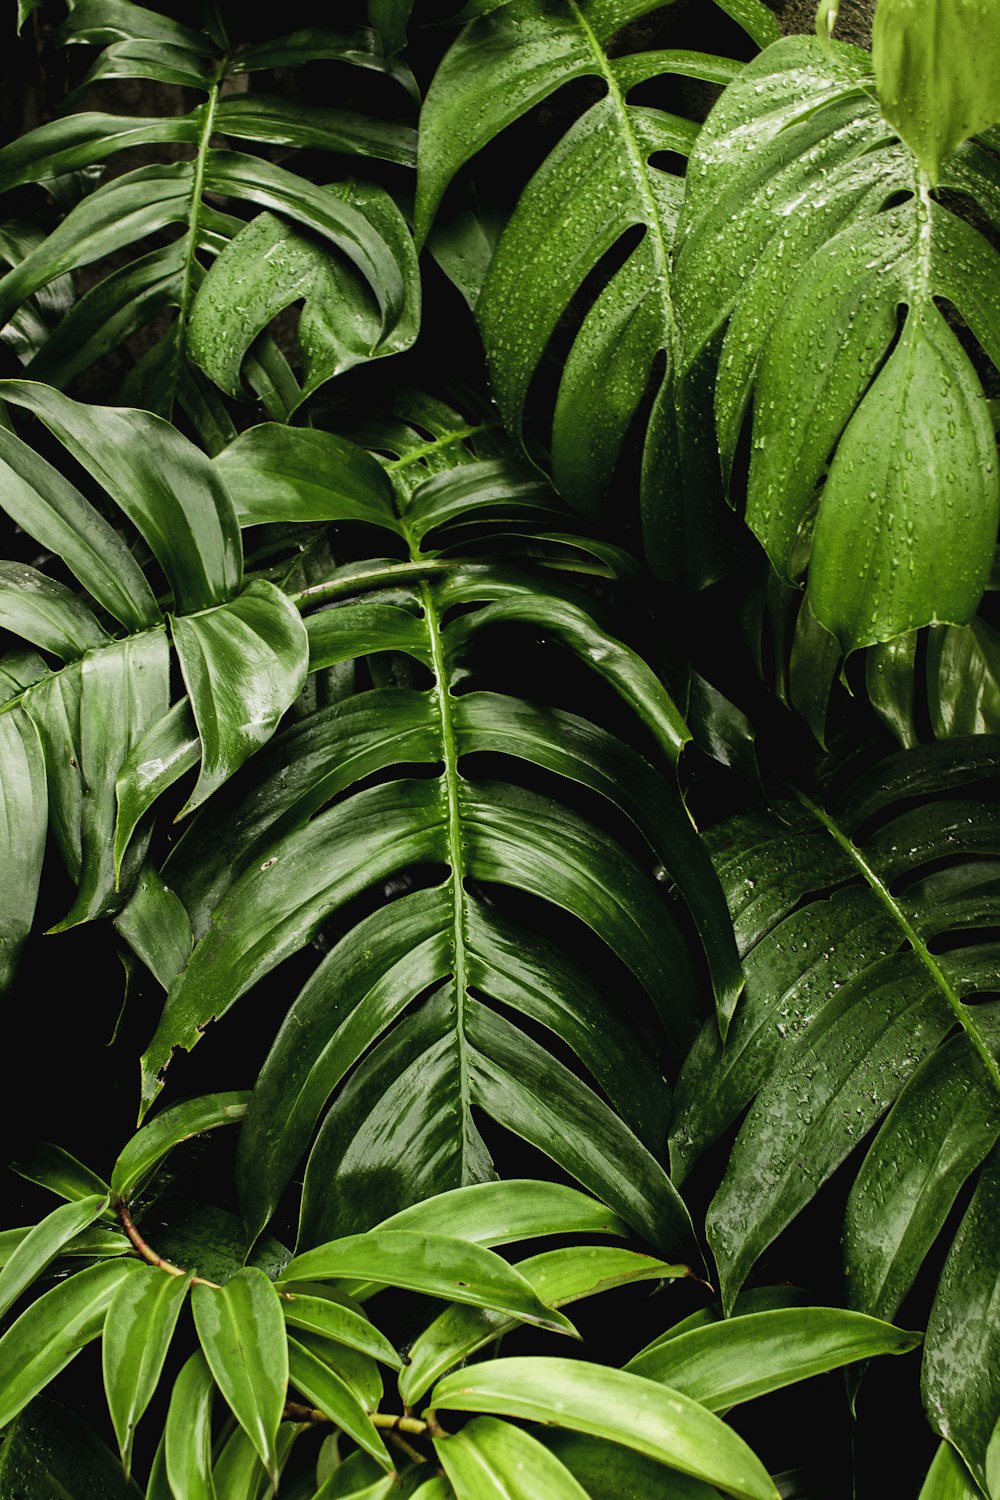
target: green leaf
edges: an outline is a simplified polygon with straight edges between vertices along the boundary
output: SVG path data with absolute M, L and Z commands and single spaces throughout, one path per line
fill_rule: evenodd
M 38 1500 L 141 1500 L 139 1488 L 124 1476 L 118 1459 L 74 1411 L 40 1396 L 8 1426 L 0 1452 L 0 1492 L 11 1497 L 23 1496 Z M 150 1488 L 147 1500 L 157 1500 Z M 173 1500 L 168 1495 L 160 1500 Z
M 43 546 L 61 557 L 98 603 L 130 630 L 139 630 L 158 621 L 159 611 L 152 590 L 122 537 L 70 482 L 11 432 L 0 426 L 0 472 L 3 476 L 3 508 L 12 519 Z
M 324 1297 L 317 1297 L 288 1292 L 282 1302 L 282 1311 L 287 1324 L 322 1336 L 364 1353 L 398 1370 L 403 1370 L 403 1360 L 383 1334 L 366 1319 L 348 1307 Z
M 988 1475 L 988 1451 L 1000 1414 L 1000 1317 L 1000 1260 L 994 1230 L 1000 1199 L 1000 1154 L 994 1150 L 982 1173 L 977 1189 L 958 1229 L 942 1271 L 927 1330 L 922 1379 L 922 1391 L 928 1416 L 934 1429 L 955 1446 L 984 1492 L 992 1493 L 996 1475 Z
M 210 1369 L 203 1353 L 196 1351 L 186 1362 L 175 1381 L 166 1418 L 164 1452 L 164 1468 L 172 1494 L 188 1500 L 216 1500 L 211 1474 L 211 1409 L 215 1386 Z
M 185 680 L 202 747 L 201 769 L 198 782 L 184 809 L 187 813 L 211 795 L 242 763 L 270 737 L 281 717 L 297 696 L 305 680 L 307 664 L 307 637 L 298 612 L 284 593 L 266 580 L 256 580 L 235 600 L 205 612 L 171 618 L 171 632 Z
M 213 1376 L 238 1421 L 250 1437 L 276 1487 L 278 1480 L 276 1437 L 283 1410 L 288 1377 L 287 1346 L 281 1304 L 272 1284 L 261 1270 L 251 1267 L 237 1273 L 221 1289 L 197 1284 L 192 1291 L 192 1307 L 200 1342 Z
M 296 336 L 302 361 L 301 384 L 289 405 L 292 411 L 334 376 L 374 358 L 401 352 L 412 344 L 419 328 L 419 280 L 409 230 L 394 203 L 380 188 L 358 185 L 339 190 L 348 203 L 375 226 L 402 269 L 407 298 L 401 316 L 386 333 L 369 285 L 350 263 L 331 256 L 327 247 L 271 213 L 260 214 L 228 243 L 211 267 L 194 301 L 189 328 L 189 353 L 219 387 L 235 399 L 248 398 L 242 371 L 254 340 L 278 314 L 294 303 L 303 302 Z
M 919 1500 L 977 1500 L 979 1492 L 964 1465 L 949 1443 L 941 1442 L 920 1493 Z
M 547 1305 L 555 1308 L 618 1286 L 651 1279 L 668 1279 L 689 1274 L 689 1267 L 669 1264 L 616 1247 L 588 1246 L 547 1252 L 520 1262 L 517 1267 Z M 440 1375 L 467 1359 L 479 1349 L 517 1327 L 516 1321 L 490 1310 L 455 1305 L 439 1315 L 416 1339 L 408 1351 L 407 1363 L 399 1381 L 400 1396 L 407 1406 L 413 1406 Z
M 114 920 L 116 928 L 166 991 L 184 967 L 190 954 L 192 943 L 190 923 L 185 908 L 148 864 L 141 872 L 130 900 Z
M 362 1402 L 349 1385 L 331 1368 L 294 1338 L 288 1338 L 289 1377 L 291 1384 L 388 1471 L 393 1469 L 392 1461 Z
M 586 1362 L 540 1356 L 489 1361 L 448 1376 L 433 1389 L 431 1408 L 499 1413 L 566 1427 L 615 1442 L 747 1500 L 776 1500 L 777 1491 L 759 1461 L 739 1437 L 698 1403 L 637 1376 Z
M 435 1195 L 398 1212 L 377 1226 L 381 1229 L 401 1229 L 434 1235 L 443 1235 L 491 1246 L 558 1233 L 628 1235 L 625 1223 L 602 1204 L 571 1187 L 538 1179 L 510 1179 L 471 1185 Z
M 687 1394 L 712 1411 L 723 1411 L 781 1387 L 853 1362 L 888 1353 L 903 1354 L 920 1344 L 920 1334 L 907 1333 L 863 1314 L 832 1308 L 813 1307 L 766 1311 L 738 1316 L 679 1334 L 637 1355 L 624 1368 Z
M 357 1279 L 383 1286 L 395 1286 L 458 1302 L 505 1311 L 516 1318 L 558 1332 L 575 1332 L 568 1320 L 539 1301 L 529 1282 L 497 1255 L 473 1242 L 410 1229 L 383 1228 L 319 1246 L 293 1258 L 283 1273 L 282 1283 L 328 1279 Z
M 146 1266 L 123 1282 L 114 1294 L 105 1321 L 102 1348 L 104 1386 L 126 1478 L 130 1472 L 135 1429 L 156 1390 L 180 1313 L 189 1292 L 190 1276 L 172 1276 L 158 1267 Z
M 940 164 L 961 142 L 1000 120 L 1000 91 L 995 83 L 1000 62 L 1000 43 L 993 8 L 970 0 L 930 0 L 918 6 L 911 0 L 878 0 L 873 28 L 872 49 L 880 103 L 884 112 L 914 152 L 934 187 L 938 184 Z
M 203 610 L 231 598 L 241 585 L 242 561 L 238 524 L 231 500 L 211 462 L 169 423 L 149 413 L 120 408 L 86 406 L 45 387 L 17 381 L 0 382 L 0 396 L 34 412 L 93 477 L 98 480 L 143 535 L 166 573 L 178 612 Z
M 112 1173 L 111 1190 L 115 1197 L 127 1202 L 139 1193 L 172 1149 L 181 1142 L 216 1127 L 239 1123 L 244 1117 L 248 1096 L 244 1090 L 200 1096 L 172 1106 L 136 1133 L 118 1157 Z
M 70 589 L 32 568 L 20 563 L 0 562 L 0 626 L 67 661 L 74 660 L 90 648 L 105 644 L 108 638 L 91 611 Z
M 875 1139 L 872 1166 L 862 1168 L 850 1211 L 848 1282 L 866 1312 L 892 1317 L 946 1217 L 963 1178 L 988 1147 L 1000 1077 L 989 1040 L 989 1009 L 970 1002 L 989 988 L 996 961 L 989 946 L 982 950 L 978 929 L 992 921 L 998 829 L 987 804 L 973 798 L 977 781 L 995 776 L 996 745 L 983 736 L 965 742 L 946 742 L 880 761 L 862 775 L 844 778 L 830 812 L 807 799 L 732 822 L 718 833 L 718 861 L 747 967 L 748 989 L 723 1053 L 715 1034 L 706 1027 L 679 1080 L 671 1154 L 681 1173 L 752 1101 L 707 1221 L 727 1307 L 755 1259 L 898 1099 L 899 1109 Z M 968 1141 L 950 1132 L 958 1097 L 974 1079 L 979 1103 L 965 1103 Z M 938 1055 L 938 1048 L 957 1026 L 960 1036 Z
M 26 1234 L 6 1261 L 0 1274 L 0 1314 L 4 1314 L 27 1287 L 31 1285 L 60 1253 L 65 1253 L 66 1245 L 96 1220 L 109 1204 L 106 1195 L 93 1195 L 57 1208 Z
M 0 1339 L 0 1425 L 4 1426 L 73 1359 L 84 1345 L 100 1335 L 112 1297 L 125 1279 L 140 1268 L 137 1261 L 112 1260 L 100 1263 L 79 1272 L 52 1288 L 26 1309 Z
M 537 1434 L 582 1484 L 591 1500 L 717 1500 L 718 1489 L 667 1468 L 641 1453 L 585 1434 L 549 1427 Z
M 982 289 L 994 284 L 996 253 L 987 238 L 930 197 L 918 164 L 872 99 L 872 75 L 866 54 L 842 44 L 789 36 L 747 65 L 710 114 L 691 159 L 674 279 L 684 336 L 683 368 L 718 362 L 715 415 L 725 471 L 731 472 L 746 412 L 754 409 L 746 515 L 780 576 L 796 581 L 808 567 L 808 597 L 817 622 L 836 635 L 844 653 L 935 621 L 968 622 L 983 591 L 991 563 L 1000 493 L 992 432 L 979 377 L 936 304 L 945 299 L 958 311 L 991 361 L 1000 358 L 996 311 Z M 980 200 L 986 225 L 1000 209 L 969 147 L 956 153 L 941 179 Z
M 118 812 L 115 830 L 115 854 L 116 870 L 120 870 L 134 832 L 141 819 L 161 794 L 181 776 L 200 761 L 201 744 L 188 698 L 183 698 L 153 723 L 132 747 L 117 774 L 115 788 Z
M 939 312 L 931 305 L 908 317 L 898 343 L 861 402 L 838 447 L 824 489 L 814 534 L 810 567 L 810 597 L 814 614 L 848 649 L 897 636 L 932 619 L 964 625 L 974 614 L 988 575 L 1000 508 L 995 439 L 974 368 Z
M 490 1417 L 477 1417 L 467 1424 L 460 1433 L 434 1440 L 435 1450 L 459 1500 L 532 1500 L 541 1495 L 557 1500 L 586 1500 L 586 1493 L 572 1475 L 547 1448 L 530 1435 L 509 1423 Z
M 365 450 L 333 434 L 314 429 L 290 428 L 274 422 L 249 428 L 212 460 L 233 499 L 241 527 L 269 522 L 359 520 L 397 533 L 400 527 L 393 510 L 391 485 L 382 466 Z
M 5 992 L 14 980 L 20 952 L 32 926 L 42 868 L 48 819 L 47 792 L 43 752 L 35 725 L 22 708 L 14 706 L 0 716 L 0 896 L 0 992 Z
M 27 1162 L 12 1162 L 12 1169 L 24 1178 L 41 1186 L 72 1202 L 88 1199 L 93 1196 L 110 1197 L 110 1187 L 97 1175 L 62 1148 L 50 1143 L 45 1143 L 36 1149 Z M 112 1217 L 109 1210 L 105 1217 Z
M 108 644 L 103 650 L 88 653 L 79 665 L 78 727 L 74 722 L 68 742 L 57 740 L 58 728 L 46 714 L 44 686 L 32 691 L 26 701 L 46 744 L 48 775 L 69 783 L 63 794 L 73 806 L 72 822 L 67 832 L 71 842 L 70 873 L 78 875 L 79 887 L 71 909 L 51 931 L 61 931 L 79 923 L 119 910 L 136 874 L 150 836 L 134 839 L 129 860 L 116 870 L 112 839 L 117 813 L 115 794 L 116 772 L 149 725 L 160 718 L 168 705 L 170 662 L 165 630 L 158 629 Z M 50 799 L 55 804 L 58 796 L 50 783 Z M 75 870 L 77 845 L 79 849 L 79 871 Z M 62 700 L 72 714 L 72 700 Z M 54 759 L 60 754 L 68 764 Z M 48 698 L 52 709 L 59 704 Z

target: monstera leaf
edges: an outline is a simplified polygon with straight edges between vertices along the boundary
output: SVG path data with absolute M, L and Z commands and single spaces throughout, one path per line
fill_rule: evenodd
M 996 1194 L 998 1130 L 997 876 L 1000 834 L 995 812 L 999 743 L 991 736 L 922 747 L 878 763 L 818 804 L 806 798 L 738 819 L 713 832 L 717 866 L 728 893 L 747 974 L 747 992 L 723 1050 L 707 1029 L 695 1046 L 679 1081 L 671 1157 L 678 1177 L 750 1103 L 722 1184 L 708 1212 L 708 1232 L 729 1304 L 757 1258 L 877 1125 L 848 1199 L 844 1244 L 848 1298 L 853 1307 L 883 1319 L 895 1315 L 944 1226 L 966 1179 L 984 1162 L 981 1179 L 948 1252 L 930 1319 L 924 1361 L 925 1400 L 931 1421 L 959 1450 L 978 1480 L 984 1484 L 987 1447 L 996 1422 L 1000 1346 L 994 1314 L 1000 1264 L 988 1224 Z
M 103 494 L 103 511 L 13 431 L 0 429 L 3 508 L 28 536 L 64 562 L 81 593 L 20 562 L 0 564 L 0 616 L 7 631 L 25 645 L 3 659 L 0 779 L 4 791 L 2 981 L 9 985 L 19 949 L 31 928 L 47 827 L 78 890 L 60 928 L 123 910 L 136 888 L 149 843 L 148 823 L 116 849 L 117 778 L 124 764 L 170 709 L 172 660 L 176 659 L 188 690 L 193 726 L 193 762 L 202 764 L 192 802 L 203 800 L 270 736 L 302 685 L 307 665 L 307 637 L 297 610 L 280 590 L 262 578 L 245 583 L 237 512 L 221 477 L 204 454 L 161 418 L 135 410 L 88 407 L 42 385 L 5 380 L 0 398 L 38 417 Z M 158 909 L 160 947 L 170 931 L 183 948 L 187 923 L 178 904 L 150 876 L 137 892 L 138 910 Z M 147 546 L 170 590 L 164 608 L 132 549 Z
M 814 616 L 846 653 L 934 621 L 965 625 L 977 609 L 992 564 L 1000 500 L 993 427 L 978 376 L 939 303 L 956 308 L 989 359 L 1000 366 L 1000 316 L 995 297 L 1000 261 L 986 228 L 1000 221 L 1000 169 L 993 144 L 968 140 L 946 158 L 937 183 L 949 202 L 934 194 L 915 157 L 880 111 L 869 55 L 845 45 L 792 36 L 767 49 L 731 84 L 706 122 L 690 161 L 674 276 L 687 370 L 717 349 L 716 420 L 724 467 L 731 471 L 746 413 L 752 404 L 753 420 L 746 517 L 780 576 L 795 582 L 807 571 L 807 596 Z M 973 228 L 951 205 L 973 201 L 984 229 Z
M 739 65 L 707 54 L 661 50 L 619 53 L 616 37 L 628 23 L 658 8 L 654 0 L 539 5 L 536 0 L 514 0 L 475 20 L 456 40 L 431 83 L 421 117 L 416 227 L 425 236 L 445 190 L 459 168 L 511 123 L 571 79 L 595 78 L 604 95 L 573 123 L 528 184 L 498 245 L 476 305 L 498 403 L 508 429 L 520 433 L 527 393 L 555 328 L 603 257 L 636 229 L 641 236 L 593 300 L 570 350 L 560 382 L 552 429 L 552 461 L 555 486 L 574 508 L 593 513 L 607 498 L 623 443 L 651 382 L 656 388 L 644 438 L 641 505 L 647 525 L 647 550 L 655 564 L 673 573 L 683 541 L 663 513 L 680 502 L 674 491 L 678 437 L 673 405 L 673 374 L 679 338 L 669 270 L 683 181 L 656 161 L 657 155 L 687 155 L 697 126 L 668 112 L 628 102 L 631 91 L 651 79 L 674 73 L 727 84 Z M 762 44 L 776 34 L 774 21 L 762 5 L 723 5 Z
M 539 1148 L 672 1255 L 695 1256 L 686 1212 L 660 1165 L 670 1100 L 666 1080 L 688 1044 L 700 1010 L 692 956 L 660 883 L 670 877 L 687 898 L 713 969 L 723 1026 L 732 1012 L 740 981 L 723 900 L 673 779 L 687 730 L 670 697 L 640 658 L 597 621 L 583 583 L 622 567 L 621 554 L 556 528 L 558 499 L 521 464 L 489 456 L 496 438 L 425 402 L 415 421 L 368 437 L 395 457 L 383 463 L 331 434 L 266 426 L 249 431 L 215 461 L 245 502 L 244 518 L 274 521 L 279 514 L 369 521 L 402 556 L 346 564 L 296 596 L 306 615 L 312 673 L 360 658 L 372 683 L 293 722 L 218 816 L 199 815 L 161 872 L 185 905 L 199 941 L 173 987 L 143 1064 L 145 1107 L 155 1098 L 173 1050 L 193 1048 L 206 1025 L 322 932 L 332 947 L 294 1001 L 256 1086 L 241 1139 L 239 1175 L 244 1212 L 253 1234 L 268 1220 L 321 1119 L 306 1173 L 300 1237 L 304 1246 L 358 1229 L 432 1191 L 490 1178 L 491 1155 L 472 1111 L 479 1109 Z M 485 664 L 539 635 L 560 660 L 595 672 L 634 724 L 635 747 L 591 718 L 490 687 Z M 636 993 L 631 1010 L 608 1005 L 603 985 Z M 469 562 L 460 549 L 474 526 L 482 561 Z M 575 1056 L 593 1082 L 567 1065 Z
M 234 384 L 243 393 L 239 370 L 275 416 L 284 420 L 301 400 L 298 381 L 273 342 L 256 338 L 275 314 L 298 297 L 295 265 L 271 272 L 268 298 L 218 302 L 211 288 L 227 287 L 227 272 L 211 277 L 211 262 L 247 233 L 271 235 L 304 260 L 319 258 L 331 268 L 322 284 L 324 319 L 363 323 L 368 353 L 395 352 L 415 337 L 419 287 L 413 244 L 401 212 L 384 188 L 313 181 L 296 170 L 295 158 L 277 163 L 272 147 L 413 163 L 416 142 L 412 128 L 343 109 L 312 106 L 240 88 L 259 72 L 324 58 L 389 75 L 411 92 L 413 83 L 404 65 L 386 59 L 377 32 L 312 30 L 240 47 L 219 29 L 198 31 L 123 0 L 89 0 L 73 8 L 56 39 L 63 44 L 106 44 L 83 83 L 144 78 L 196 91 L 205 101 L 186 114 L 147 118 L 86 111 L 66 114 L 26 134 L 0 152 L 0 191 L 100 166 L 130 147 L 170 147 L 168 159 L 111 177 L 74 205 L 52 232 L 2 250 L 16 264 L 0 281 L 0 325 L 14 318 L 14 342 L 32 377 L 63 387 L 166 311 L 174 314 L 165 333 L 141 356 L 123 392 L 127 400 L 168 417 L 178 399 L 206 443 L 216 448 L 235 435 L 229 414 L 188 354 L 216 371 L 203 333 L 189 350 L 187 325 L 205 276 L 215 336 L 229 348 L 243 330 Z M 124 243 L 130 253 L 73 304 L 45 339 L 27 329 L 33 307 L 65 283 L 66 273 L 118 256 Z M 245 229 L 245 215 L 265 209 L 261 230 Z M 190 148 L 189 159 L 176 159 L 178 146 Z

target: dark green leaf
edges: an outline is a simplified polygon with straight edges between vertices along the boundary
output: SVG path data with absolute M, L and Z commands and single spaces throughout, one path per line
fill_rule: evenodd
M 0 1491 L 14 1500 L 16 1496 L 32 1500 L 124 1500 L 141 1500 L 139 1488 L 124 1476 L 118 1459 L 76 1413 L 44 1397 L 35 1399 L 7 1428 L 0 1451 Z M 171 1500 L 171 1496 L 157 1497 L 150 1488 L 146 1500 Z
M 2 790 L 2 814 L 0 824 L 0 992 L 6 991 L 14 978 L 21 949 L 32 925 L 43 861 L 48 817 L 47 792 L 43 754 L 34 722 L 18 705 L 0 715 L 0 786 Z
M 202 610 L 230 598 L 240 586 L 242 565 L 238 524 L 231 500 L 211 462 L 167 422 L 144 411 L 83 405 L 42 386 L 7 380 L 0 385 L 1 397 L 31 410 L 102 485 L 141 532 L 164 569 L 174 593 L 175 608 L 181 612 Z
M 298 612 L 283 592 L 265 580 L 255 580 L 236 600 L 199 614 L 171 617 L 171 629 L 202 746 L 200 778 L 184 809 L 189 812 L 213 793 L 242 763 L 270 737 L 281 717 L 297 696 L 305 679 L 307 664 L 307 637 Z
M 291 1384 L 387 1470 L 393 1469 L 392 1461 L 377 1431 L 370 1421 L 363 1405 L 349 1385 L 333 1370 L 293 1338 L 288 1339 L 289 1377 Z
M 360 520 L 395 532 L 399 529 L 393 510 L 391 485 L 381 465 L 363 449 L 331 433 L 270 423 L 250 428 L 213 459 L 231 496 L 242 526 L 277 521 Z
M 105 644 L 108 638 L 91 611 L 70 589 L 32 568 L 20 563 L 0 562 L 0 627 L 67 661 L 74 660 L 90 648 Z

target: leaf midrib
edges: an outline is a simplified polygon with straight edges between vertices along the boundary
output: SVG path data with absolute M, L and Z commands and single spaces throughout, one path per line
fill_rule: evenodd
M 905 937 L 915 955 L 928 971 L 936 987 L 940 991 L 983 1063 L 996 1091 L 1000 1096 L 1000 1068 L 977 1030 L 959 994 L 950 982 L 922 937 L 899 903 L 860 850 L 825 810 L 800 791 L 796 791 L 797 799 L 825 829 L 834 840 L 850 862 L 865 880 L 876 897 L 886 909 Z

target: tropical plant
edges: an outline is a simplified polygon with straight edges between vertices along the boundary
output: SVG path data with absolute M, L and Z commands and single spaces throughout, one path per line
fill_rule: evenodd
M 722 0 L 686 15 L 654 0 L 472 0 L 456 18 L 409 0 L 373 0 L 330 27 L 298 4 L 270 37 L 224 2 L 160 13 L 125 0 L 21 1 L 22 54 L 68 79 L 62 103 L 0 150 L 4 378 L 0 380 L 0 490 L 11 560 L 0 564 L 0 969 L 15 1037 L 51 1070 L 18 1123 L 20 1200 L 0 1238 L 0 1496 L 151 1500 L 491 1500 L 772 1500 L 883 1493 L 887 1446 L 901 1493 L 927 1500 L 1000 1500 L 1000 1262 L 997 1251 L 1000 660 L 992 587 L 1000 498 L 992 402 L 1000 361 L 1000 13 L 995 0 L 877 0 L 872 51 L 834 38 L 835 4 L 820 5 L 816 36 L 784 35 L 762 0 Z M 54 964 L 86 964 L 104 1005 L 40 1038 L 34 995 Z M 124 1098 L 140 1055 L 137 1132 L 100 1102 Z

